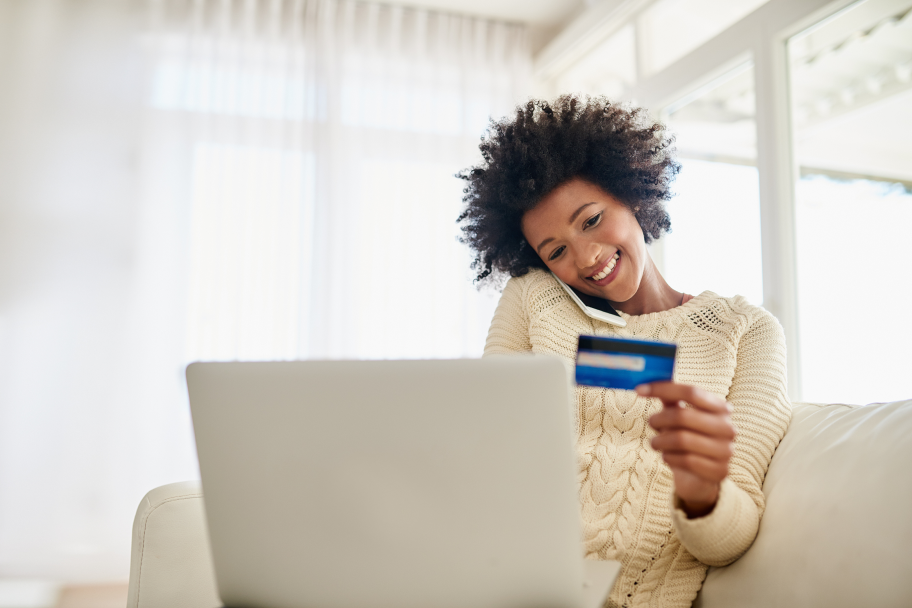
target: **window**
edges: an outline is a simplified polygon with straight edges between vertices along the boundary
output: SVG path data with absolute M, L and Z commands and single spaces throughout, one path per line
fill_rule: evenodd
M 912 336 L 904 329 L 872 330 L 868 321 L 873 318 L 885 323 L 902 316 L 902 303 L 908 302 L 912 262 L 902 249 L 912 197 L 912 69 L 912 0 L 809 0 L 799 3 L 788 0 L 657 0 L 636 14 L 617 11 L 618 21 L 605 25 L 607 57 L 579 61 L 569 71 L 586 93 L 618 91 L 617 97 L 649 109 L 674 132 L 683 169 L 669 206 L 674 232 L 653 245 L 653 254 L 671 284 L 692 293 L 708 288 L 724 293 L 740 293 L 771 311 L 783 326 L 789 351 L 789 392 L 794 400 L 867 402 L 909 397 L 908 372 L 912 358 L 902 347 Z M 619 33 L 633 23 L 634 77 L 618 77 L 616 65 L 625 65 L 630 46 Z M 555 48 L 550 48 L 542 73 L 565 60 Z M 576 47 L 566 41 L 565 58 L 575 58 Z
M 757 170 L 753 166 L 684 158 L 676 187 L 677 195 L 668 205 L 674 231 L 664 238 L 664 275 L 672 287 L 694 295 L 708 289 L 724 296 L 742 295 L 752 303 L 760 305 L 763 299 L 758 185 Z
M 713 86 L 666 109 L 668 126 L 674 134 L 682 169 L 675 186 L 676 196 L 668 205 L 674 231 L 662 239 L 662 264 L 665 277 L 674 288 L 695 295 L 707 289 L 726 296 L 742 295 L 755 304 L 761 304 L 763 298 L 758 175 L 756 167 L 756 128 L 754 117 L 753 69 L 748 62 L 716 81 Z
M 912 328 L 898 320 L 905 317 L 912 297 L 912 276 L 905 234 L 912 225 L 912 151 L 907 144 L 912 136 L 912 3 L 883 0 L 867 0 L 793 37 L 788 43 L 794 124 L 795 157 L 801 170 L 795 198 L 799 325 L 804 399 L 815 401 L 885 401 L 909 397 L 909 344 L 912 339 Z

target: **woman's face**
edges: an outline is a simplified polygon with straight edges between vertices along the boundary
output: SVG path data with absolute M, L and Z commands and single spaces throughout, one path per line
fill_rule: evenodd
M 634 296 L 639 289 L 648 257 L 642 229 L 629 208 L 594 184 L 575 177 L 556 188 L 522 218 L 521 227 L 524 236 L 552 272 L 569 285 L 585 293 L 615 302 L 625 302 Z

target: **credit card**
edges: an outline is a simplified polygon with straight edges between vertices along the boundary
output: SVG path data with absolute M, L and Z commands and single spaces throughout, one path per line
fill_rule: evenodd
M 672 381 L 677 346 L 672 343 L 632 339 L 581 335 L 579 338 L 575 372 L 577 384 L 609 388 L 632 390 L 640 384 L 658 381 Z

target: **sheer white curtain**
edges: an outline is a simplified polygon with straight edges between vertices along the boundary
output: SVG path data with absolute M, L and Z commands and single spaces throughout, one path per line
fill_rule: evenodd
M 479 293 L 471 283 L 468 252 L 456 240 L 462 185 L 453 173 L 477 161 L 477 144 L 489 117 L 506 115 L 529 95 L 531 56 L 522 26 L 366 3 L 300 0 L 6 0 L 0 8 L 0 73 L 0 127 L 2 230 L 4 285 L 0 298 L 0 577 L 42 577 L 63 580 L 121 580 L 126 578 L 132 516 L 142 493 L 157 485 L 197 476 L 182 368 L 191 359 L 232 359 L 457 357 L 479 355 L 497 294 Z
M 519 26 L 365 3 L 291 1 L 162 3 L 157 11 L 155 34 L 149 39 L 156 60 L 149 141 L 156 144 L 151 171 L 168 171 L 176 152 L 188 160 L 185 209 L 193 209 L 188 231 L 190 271 L 187 358 L 393 357 L 464 356 L 478 354 L 490 312 L 491 297 L 480 297 L 469 281 L 466 251 L 455 241 L 462 186 L 453 174 L 476 159 L 478 140 L 490 116 L 506 114 L 527 93 L 530 62 L 525 30 Z

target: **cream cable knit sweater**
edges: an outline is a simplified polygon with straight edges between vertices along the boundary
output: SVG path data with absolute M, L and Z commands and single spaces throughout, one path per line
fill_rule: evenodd
M 673 506 L 673 478 L 670 470 L 648 443 L 654 433 L 647 419 L 662 408 L 657 399 L 640 398 L 633 392 L 579 386 L 576 390 L 578 470 L 586 558 L 621 561 L 623 568 L 606 605 L 631 607 L 654 606 L 666 608 L 690 606 L 702 584 L 708 565 L 726 565 L 742 555 L 754 541 L 764 506 L 762 482 L 774 452 L 790 421 L 791 409 L 786 393 L 786 351 L 782 329 L 774 317 L 740 297 L 724 298 L 707 291 L 676 309 L 638 316 L 623 315 L 628 325 L 622 330 L 585 316 L 546 271 L 535 271 L 507 283 L 490 328 L 484 355 L 528 352 L 557 354 L 572 367 L 579 334 L 628 336 L 663 340 L 678 343 L 675 381 L 700 386 L 727 399 L 734 407 L 732 418 L 738 432 L 728 478 L 723 482 L 718 503 L 708 516 L 691 520 Z

